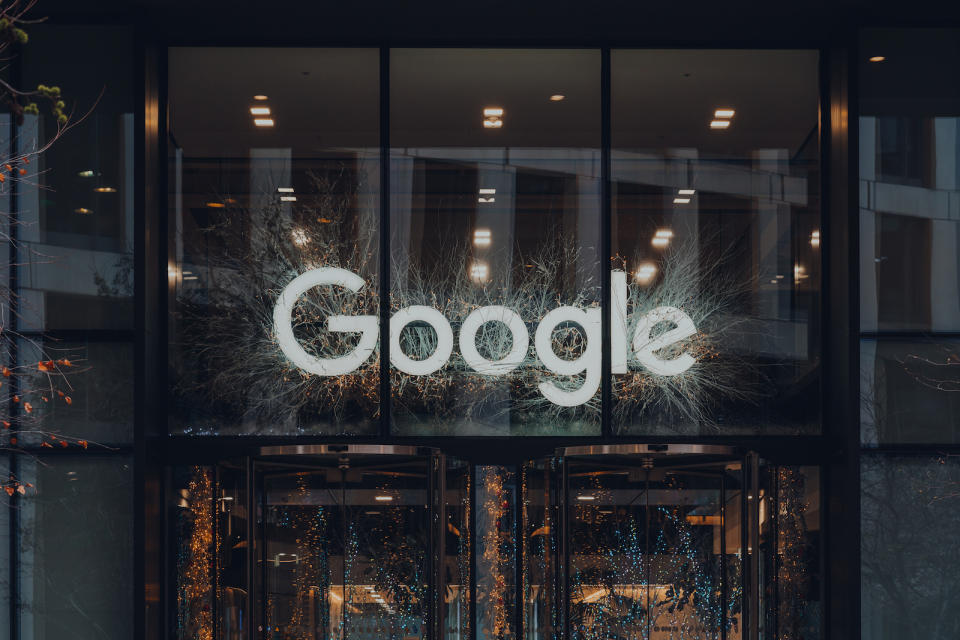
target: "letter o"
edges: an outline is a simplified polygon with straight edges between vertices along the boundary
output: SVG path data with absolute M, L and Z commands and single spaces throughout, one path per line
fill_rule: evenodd
M 481 374 L 493 376 L 505 375 L 521 364 L 526 356 L 529 346 L 529 335 L 523 321 L 517 313 L 503 306 L 496 305 L 481 307 L 471 312 L 462 324 L 459 336 L 459 343 L 461 354 L 468 365 Z M 513 345 L 511 351 L 501 359 L 494 361 L 483 357 L 476 348 L 476 334 L 480 327 L 487 322 L 500 322 L 507 326 L 511 333 Z
M 390 360 L 392 365 L 402 372 L 412 375 L 430 375 L 444 366 L 452 353 L 454 342 L 453 332 L 448 321 L 439 311 L 430 307 L 418 305 L 401 309 L 394 314 L 390 321 Z M 400 335 L 403 329 L 409 324 L 420 320 L 431 326 L 437 334 L 437 347 L 429 357 L 423 360 L 414 360 L 403 353 L 400 344 Z

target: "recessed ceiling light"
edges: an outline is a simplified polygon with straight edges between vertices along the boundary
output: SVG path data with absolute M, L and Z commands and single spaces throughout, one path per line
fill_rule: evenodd
M 268 96 L 262 94 L 258 94 L 253 96 L 253 99 L 259 101 L 264 101 L 268 99 Z
M 374 497 L 376 501 L 384 502 L 393 501 L 393 496 L 387 495 L 379 495 Z
M 280 199 L 281 202 L 293 202 L 297 201 L 297 196 L 288 195 L 286 196 L 281 196 Z
M 713 120 L 710 124 L 710 129 L 726 129 L 730 126 L 731 122 L 728 120 Z
M 657 272 L 657 266 L 650 262 L 640 264 L 634 275 L 636 281 L 640 284 L 649 284 Z
M 477 246 L 490 246 L 492 239 L 492 235 L 490 229 L 476 229 L 474 232 L 473 244 Z
M 814 230 L 811 234 L 810 243 L 813 248 L 819 248 L 821 239 L 819 230 Z
M 204 205 L 209 208 L 224 208 L 226 204 L 219 202 L 208 202 Z
M 198 276 L 194 275 L 192 276 L 184 276 L 182 279 L 185 281 L 190 281 L 197 280 Z M 234 498 L 223 498 L 223 500 L 231 500 Z
M 552 101 L 557 102 L 564 100 L 566 96 L 562 94 L 553 94 L 555 95 L 551 95 L 549 99 Z
M 673 201 L 674 204 L 686 204 L 690 203 L 691 199 L 688 197 L 675 197 Z
M 271 118 L 255 118 L 254 121 L 255 126 L 260 127 L 274 127 L 274 120 Z
M 735 114 L 735 110 L 731 108 L 719 108 L 715 110 L 714 118 L 732 118 Z
M 870 63 L 871 62 L 881 62 L 885 60 L 885 56 L 873 56 L 869 58 Z
M 482 283 L 487 281 L 489 274 L 489 268 L 486 263 L 479 261 L 475 261 L 471 266 L 469 271 L 471 280 L 477 283 Z
M 672 238 L 674 235 L 673 230 L 666 228 L 662 229 L 658 229 L 655 233 L 655 237 L 662 238 Z
M 280 193 L 294 193 L 294 188 L 290 187 L 278 187 L 277 190 Z
M 592 495 L 579 495 L 578 497 L 577 495 L 577 500 L 584 501 L 592 501 L 596 499 L 596 497 Z
M 94 177 L 96 173 L 92 170 L 86 170 L 78 172 L 78 176 L 80 177 L 87 178 Z
M 496 193 L 496 189 L 494 188 L 480 188 L 478 192 L 479 192 L 480 195 L 495 195 Z
M 679 195 L 693 195 L 697 192 L 693 189 L 679 189 L 678 192 Z
M 502 117 L 504 114 L 504 109 L 499 107 L 488 107 L 483 109 L 483 113 L 484 117 Z
M 250 107 L 250 113 L 253 115 L 270 115 L 271 112 L 270 107 L 266 106 L 258 107 Z
M 493 129 L 497 129 L 502 128 L 503 124 L 502 118 L 494 117 L 489 117 L 484 119 L 483 124 L 484 128 Z
M 79 207 L 74 210 L 75 213 L 86 215 L 94 213 L 91 209 L 83 207 Z
M 103 186 L 101 187 L 96 187 L 93 191 L 100 193 L 114 193 L 117 191 L 115 187 Z
M 495 198 L 493 197 L 478 197 L 478 202 L 481 203 L 493 203 L 495 202 Z

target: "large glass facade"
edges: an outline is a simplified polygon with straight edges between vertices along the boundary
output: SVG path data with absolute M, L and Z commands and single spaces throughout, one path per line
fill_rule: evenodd
M 601 275 L 600 174 L 600 51 L 403 49 L 391 51 L 390 148 L 391 309 L 399 338 L 391 342 L 392 421 L 398 433 L 457 435 L 600 434 Z M 456 330 L 456 343 L 417 319 L 404 327 L 398 321 L 407 308 L 428 307 L 445 332 L 448 321 Z
M 30 88 L 56 81 L 75 119 L 63 134 L 48 113 L 0 113 L 0 151 L 11 157 L 44 149 L 19 181 L 0 179 L 0 242 L 10 257 L 0 276 L 0 529 L 0 637 L 362 640 L 819 640 L 836 637 L 949 639 L 960 635 L 955 585 L 960 392 L 960 92 L 944 75 L 960 61 L 957 29 L 869 29 L 858 32 L 854 84 L 846 85 L 846 52 L 811 49 L 643 48 L 645 40 L 602 37 L 577 47 L 562 38 L 502 38 L 423 40 L 378 47 L 378 37 L 298 40 L 244 38 L 213 46 L 169 23 L 91 27 L 56 22 L 31 28 L 29 45 L 0 79 Z M 842 161 L 846 136 L 857 142 L 859 172 Z M 843 180 L 859 187 L 859 207 L 843 208 Z M 716 47 L 758 45 L 718 36 Z M 854 278 L 848 301 L 836 273 Z M 845 131 L 847 88 L 855 131 Z
M 169 53 L 169 297 L 170 431 L 183 434 L 360 434 L 374 431 L 380 404 L 376 328 L 350 316 L 376 317 L 379 297 L 379 108 L 378 51 L 373 49 L 172 48 Z M 338 286 L 309 286 L 290 298 L 284 322 L 274 323 L 278 296 L 298 277 L 322 269 L 354 273 L 356 293 Z M 305 371 L 301 362 L 341 358 L 352 352 L 364 354 L 347 373 Z M 347 327 L 334 328 L 335 316 L 347 316 Z M 365 339 L 352 333 L 363 323 Z M 290 338 L 277 334 L 278 326 L 285 326 Z
M 598 436 L 607 414 L 612 433 L 622 435 L 819 434 L 820 268 L 818 52 L 612 50 L 609 112 L 603 110 L 601 54 L 598 49 L 393 49 L 385 71 L 373 49 L 174 49 L 170 51 L 170 178 L 171 432 L 185 434 L 364 434 L 383 428 L 399 436 Z M 389 304 L 380 306 L 381 205 L 387 217 Z M 323 117 L 297 110 L 292 95 L 322 91 Z M 246 68 L 243 78 L 215 73 L 229 64 Z M 389 154 L 386 185 L 379 184 L 380 153 Z M 603 406 L 605 380 L 612 378 L 612 404 Z M 600 144 L 608 116 L 612 147 Z M 197 102 L 195 95 L 213 89 L 214 99 Z M 379 77 L 390 93 L 378 97 Z M 379 131 L 385 109 L 388 132 Z
M 612 59 L 612 282 L 613 431 L 633 435 L 726 433 L 798 434 L 819 432 L 820 350 L 820 227 L 818 54 L 810 51 L 613 50 Z M 694 358 L 681 375 L 656 361 L 657 353 L 668 359 Z M 692 322 L 666 346 L 656 337 L 681 329 L 685 316 Z
M 946 639 L 960 635 L 955 567 L 960 562 L 955 541 L 960 511 L 960 481 L 955 450 L 959 441 L 957 392 L 960 388 L 960 353 L 956 336 L 960 326 L 960 222 L 960 92 L 955 82 L 944 81 L 944 71 L 960 65 L 960 32 L 956 29 L 869 29 L 859 34 L 860 111 L 859 115 L 860 225 L 860 457 L 861 620 L 862 636 L 882 640 L 907 637 Z

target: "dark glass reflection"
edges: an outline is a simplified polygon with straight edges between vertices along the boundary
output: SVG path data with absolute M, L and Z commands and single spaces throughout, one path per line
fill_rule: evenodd
M 296 367 L 277 345 L 274 306 L 282 290 L 299 275 L 318 268 L 344 268 L 363 278 L 364 286 L 357 295 L 335 286 L 315 286 L 297 299 L 290 317 L 294 335 L 309 357 L 332 358 L 351 352 L 359 335 L 328 331 L 328 317 L 376 314 L 378 306 L 379 204 L 378 53 L 368 49 L 306 49 L 172 48 L 170 53 L 169 264 L 171 432 L 187 434 L 237 434 L 368 433 L 375 428 L 379 402 L 379 365 L 377 349 L 349 375 L 312 375 Z
M 398 434 L 489 435 L 595 434 L 599 432 L 599 367 L 586 362 L 599 361 L 599 326 L 591 340 L 581 323 L 562 323 L 547 339 L 557 358 L 578 361 L 565 372 L 546 366 L 549 355 L 535 348 L 535 331 L 547 312 L 568 304 L 600 315 L 600 55 L 594 50 L 399 49 L 391 51 L 391 221 L 391 312 L 415 305 L 438 310 L 450 325 L 455 341 L 430 372 L 416 373 L 407 361 L 424 361 L 438 350 L 437 330 L 416 322 L 403 330 L 396 348 L 392 348 L 392 422 Z M 463 339 L 464 322 L 478 307 L 503 306 L 516 315 L 516 331 L 507 330 L 508 312 L 501 311 Z M 504 360 L 512 365 L 500 373 L 482 371 L 483 363 Z M 548 384 L 555 394 L 570 397 L 566 405 L 545 397 L 540 385 Z M 521 332 L 530 340 L 525 349 Z
M 819 432 L 820 256 L 819 117 L 818 55 L 811 51 L 616 50 L 612 52 L 612 265 L 614 271 L 614 391 L 613 424 L 616 432 L 626 434 L 775 433 L 814 433 Z M 696 330 L 645 359 L 640 348 L 677 323 L 668 320 L 648 327 L 642 322 L 653 310 L 675 307 L 688 316 Z M 659 372 L 648 364 L 653 357 L 671 361 L 685 355 L 696 361 L 680 373 Z

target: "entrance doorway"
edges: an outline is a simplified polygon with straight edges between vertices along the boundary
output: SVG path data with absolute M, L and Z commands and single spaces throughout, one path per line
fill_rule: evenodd
M 260 448 L 257 455 L 212 466 L 178 470 L 173 517 L 176 556 L 174 637 L 219 640 L 407 640 L 433 638 L 460 640 L 568 639 L 573 640 L 735 640 L 768 637 L 804 602 L 796 558 L 783 560 L 787 541 L 794 549 L 801 537 L 785 538 L 778 523 L 790 520 L 780 496 L 781 469 L 763 465 L 756 454 L 713 445 L 629 445 L 562 447 L 549 456 L 513 465 L 479 464 L 446 456 L 437 449 L 404 446 L 316 445 Z M 780 593 L 790 596 L 787 609 L 777 602 Z M 793 524 L 810 520 L 805 512 Z M 789 560 L 789 581 L 782 569 Z

